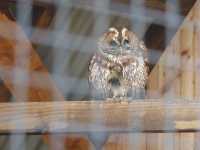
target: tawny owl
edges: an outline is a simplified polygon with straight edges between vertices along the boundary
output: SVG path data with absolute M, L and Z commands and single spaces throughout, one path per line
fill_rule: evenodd
M 138 39 L 134 33 L 125 28 L 120 31 L 114 28 L 110 28 L 98 41 L 98 51 L 92 58 L 90 62 L 89 69 L 89 81 L 90 87 L 93 89 L 92 92 L 105 99 L 110 98 L 116 99 L 121 98 L 143 98 L 144 96 L 145 86 L 148 74 L 147 71 L 147 50 L 143 42 Z

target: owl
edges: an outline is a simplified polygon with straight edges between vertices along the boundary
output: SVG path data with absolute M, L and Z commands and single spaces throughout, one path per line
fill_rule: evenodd
M 93 95 L 102 98 L 107 99 L 136 98 L 134 99 L 140 98 L 144 98 L 145 92 L 145 87 L 148 75 L 147 58 L 147 49 L 142 41 L 140 41 L 134 33 L 126 28 L 124 28 L 120 31 L 112 27 L 98 39 L 98 50 L 91 59 L 89 66 L 89 75 L 88 79 Z

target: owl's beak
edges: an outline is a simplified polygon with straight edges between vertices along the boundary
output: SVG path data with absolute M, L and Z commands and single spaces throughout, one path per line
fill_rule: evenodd
M 119 50 L 121 55 L 123 53 L 123 49 L 120 45 Z

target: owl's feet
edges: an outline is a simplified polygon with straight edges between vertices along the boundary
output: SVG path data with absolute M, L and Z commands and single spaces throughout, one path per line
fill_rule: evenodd
M 110 102 L 114 102 L 119 103 L 130 101 L 126 99 L 128 98 L 127 97 L 114 97 L 110 98 L 107 98 L 106 101 Z

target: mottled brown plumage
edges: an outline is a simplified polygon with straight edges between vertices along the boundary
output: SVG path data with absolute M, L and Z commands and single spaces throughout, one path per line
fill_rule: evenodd
M 136 36 L 133 32 L 129 31 L 124 27 L 119 33 L 116 28 L 110 28 L 108 32 L 104 33 L 102 37 L 99 39 L 98 46 L 98 51 L 92 58 L 90 62 L 89 69 L 89 82 L 92 89 L 95 94 L 104 98 L 122 98 L 127 97 L 136 98 L 140 98 L 144 96 L 144 91 L 147 78 L 147 69 L 146 65 L 147 59 L 147 50 L 145 46 Z

